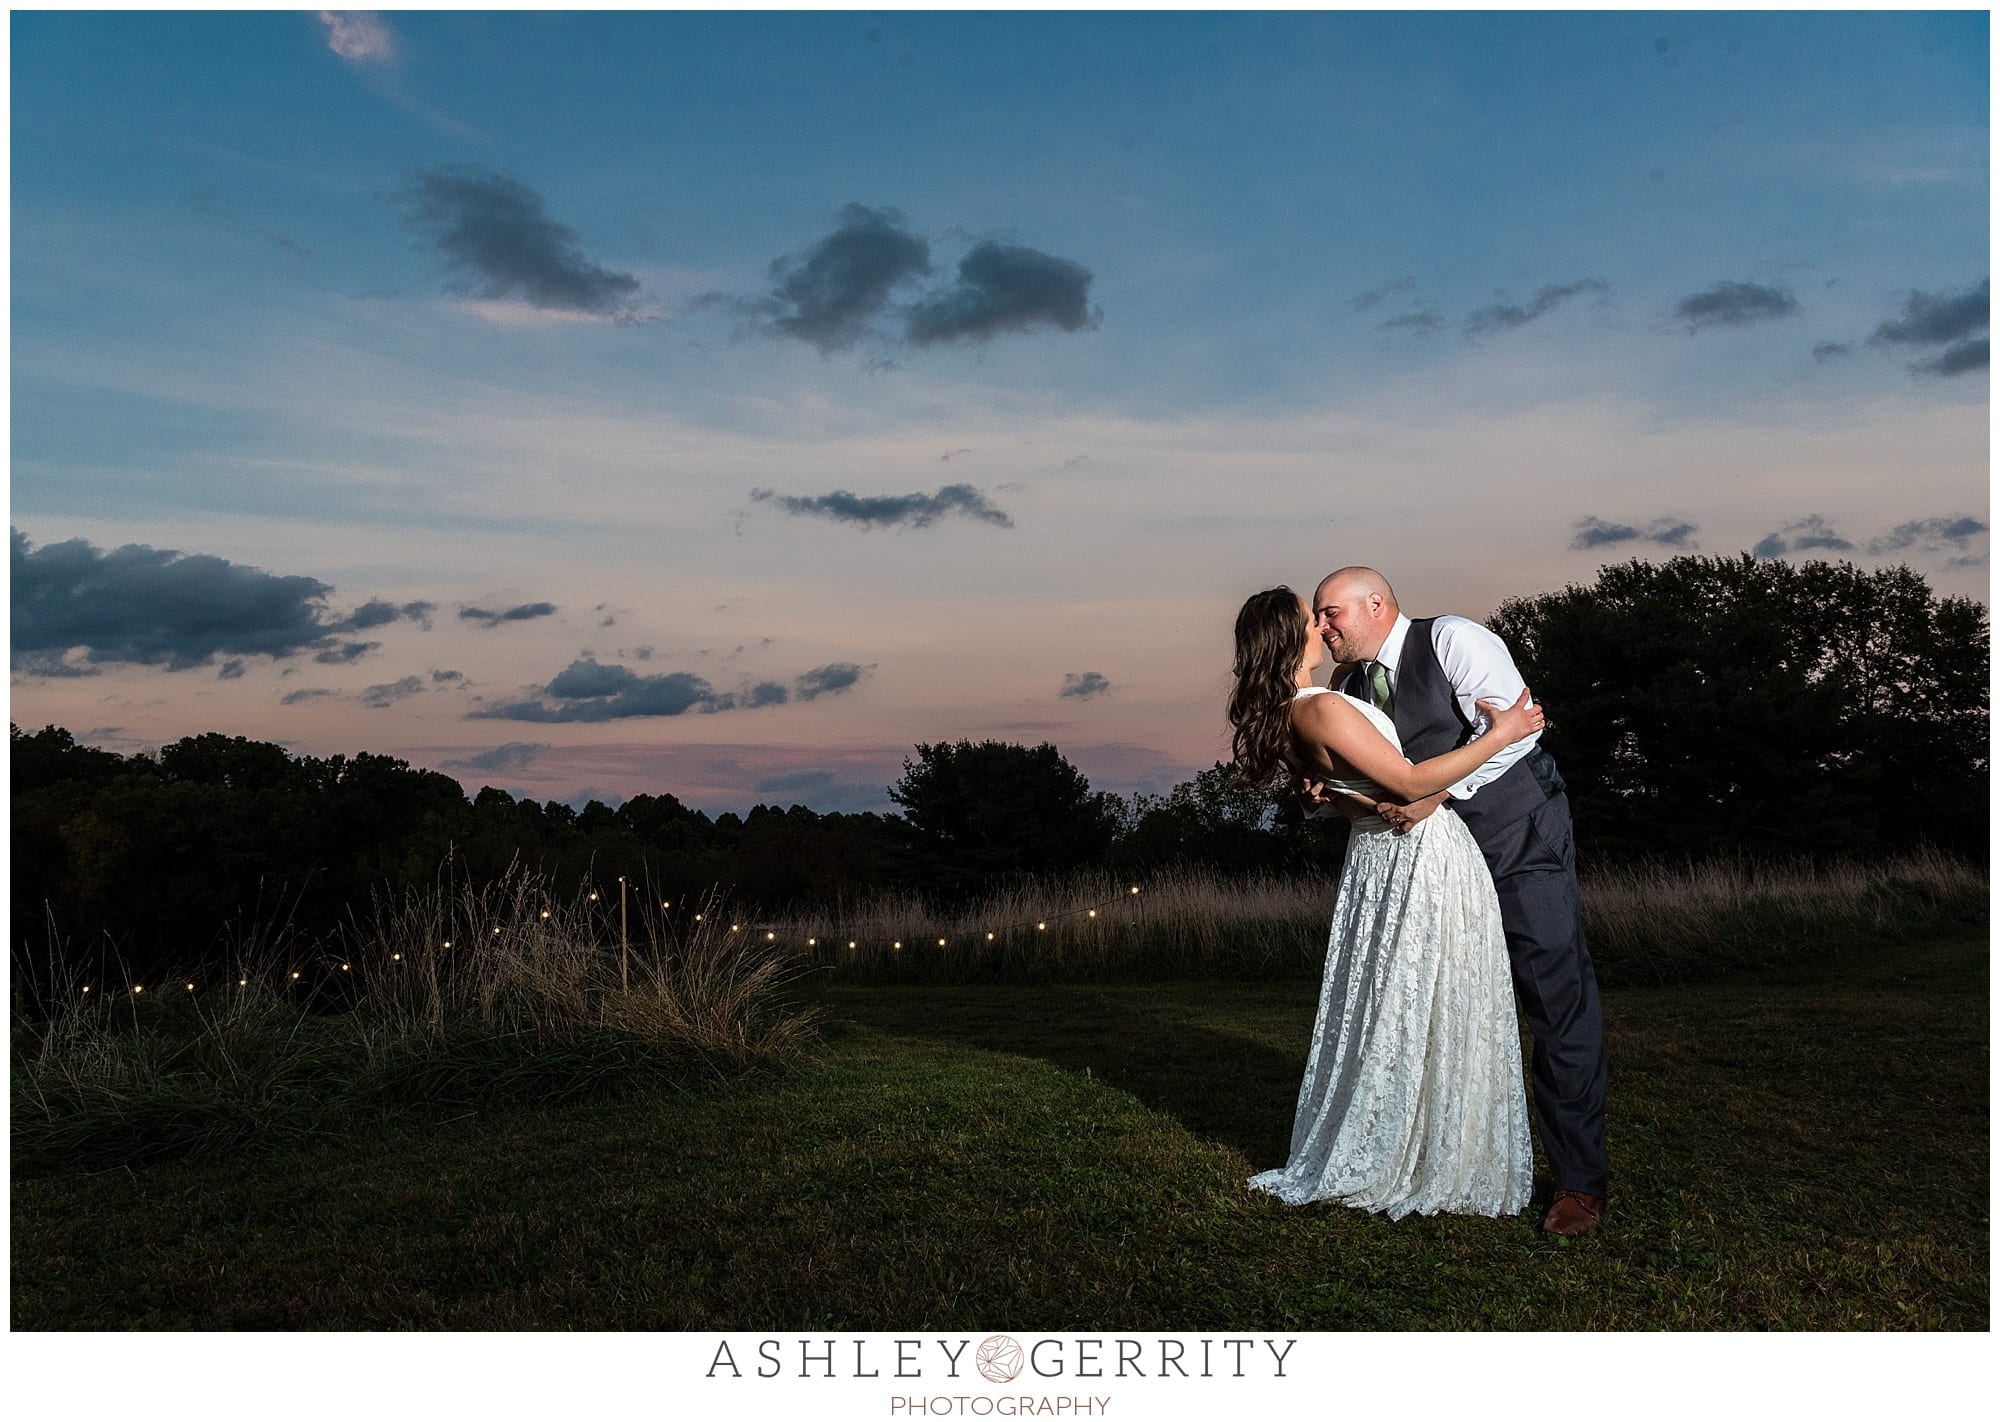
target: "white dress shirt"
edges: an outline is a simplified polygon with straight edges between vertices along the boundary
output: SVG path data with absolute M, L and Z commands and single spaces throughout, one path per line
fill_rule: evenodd
M 1440 667 L 1454 691 L 1460 709 L 1472 724 L 1474 735 L 1483 733 L 1492 722 L 1479 702 L 1490 698 L 1511 706 L 1526 685 L 1502 639 L 1481 624 L 1459 616 L 1438 616 L 1432 624 L 1432 643 Z M 1469 776 L 1447 789 L 1452 799 L 1470 799 L 1480 787 L 1495 780 L 1539 742 L 1539 732 L 1500 750 Z M 1399 612 L 1376 657 L 1386 670 L 1392 695 L 1398 684 L 1397 668 L 1412 624 L 1409 618 Z

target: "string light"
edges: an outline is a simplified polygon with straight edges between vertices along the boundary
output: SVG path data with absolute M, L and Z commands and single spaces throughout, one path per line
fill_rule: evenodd
M 298 980 L 301 976 L 298 971 L 294 971 L 290 974 L 291 980 Z
M 594 902 L 598 901 L 598 894 L 593 890 L 588 896 L 589 902 Z
M 247 978 L 241 978 L 239 981 L 239 986 L 247 986 Z
M 808 938 L 808 946 L 816 946 L 817 941 L 816 938 Z
M 392 954 L 392 961 L 401 961 L 402 957 L 401 952 Z
M 1036 927 L 1038 931 L 1045 931 L 1047 926 L 1046 921 L 1042 922 L 1037 922 Z
M 767 932 L 767 941 L 775 941 L 775 932 Z
M 698 922 L 702 921 L 703 915 L 699 913 L 694 915 L 694 920 Z
M 132 990 L 135 995 L 142 994 L 144 990 L 143 985 L 134 985 Z
M 854 950 L 857 946 L 857 942 L 850 940 L 847 945 L 850 950 Z
M 492 928 L 492 936 L 499 936 L 501 932 L 501 929 L 498 925 Z
M 341 966 L 341 971 L 346 972 L 350 971 L 350 965 L 344 962 Z
M 1138 895 L 1141 891 L 1139 886 L 1135 885 L 1130 888 L 1129 892 L 1133 895 Z
M 941 937 L 937 940 L 938 946 L 942 947 L 946 946 L 947 939 Z
M 186 990 L 192 993 L 195 989 L 195 984 L 191 982 L 186 984 Z
M 996 935 L 990 931 L 985 935 L 987 941 L 994 941 Z
M 901 950 L 902 944 L 900 940 L 894 942 L 892 946 L 896 950 Z
M 731 924 L 730 932 L 734 933 L 740 930 L 740 924 Z
M 82 986 L 82 993 L 87 994 L 92 990 L 90 985 L 87 984 Z
M 663 910 L 670 909 L 671 906 L 670 901 L 662 901 L 661 906 Z
M 542 920 L 546 920 L 550 918 L 551 914 L 549 910 L 545 909 L 540 912 L 540 917 Z
M 443 941 L 442 946 L 445 949 L 450 949 L 453 945 L 453 941 L 448 939 Z

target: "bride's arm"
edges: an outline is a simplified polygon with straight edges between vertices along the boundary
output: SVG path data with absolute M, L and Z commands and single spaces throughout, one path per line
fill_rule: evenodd
M 1511 708 L 1486 707 L 1491 722 L 1487 730 L 1467 745 L 1414 765 L 1383 737 L 1354 704 L 1339 695 L 1321 695 L 1301 699 L 1294 713 L 1294 729 L 1301 739 L 1317 745 L 1392 796 L 1406 802 L 1422 799 L 1461 781 L 1507 745 L 1536 733 L 1544 726 L 1541 708 L 1529 704 L 1529 693 L 1525 689 Z

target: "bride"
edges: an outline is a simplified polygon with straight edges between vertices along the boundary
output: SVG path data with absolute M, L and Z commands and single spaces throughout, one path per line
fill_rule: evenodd
M 1525 690 L 1513 707 L 1488 706 L 1489 730 L 1457 750 L 1414 765 L 1404 758 L 1393 722 L 1373 705 L 1311 682 L 1325 655 L 1303 598 L 1282 586 L 1250 597 L 1235 622 L 1235 683 L 1228 707 L 1237 769 L 1250 784 L 1272 785 L 1282 770 L 1369 806 L 1355 822 L 1337 892 L 1321 995 L 1285 1167 L 1255 1175 L 1249 1185 L 1293 1204 L 1329 1199 L 1398 1218 L 1410 1213 L 1513 1214 L 1530 1202 L 1532 1156 L 1508 957 L 1493 883 L 1473 836 L 1447 806 L 1398 834 L 1377 810 L 1379 802 L 1409 802 L 1462 780 L 1501 748 L 1541 730 L 1544 718 Z

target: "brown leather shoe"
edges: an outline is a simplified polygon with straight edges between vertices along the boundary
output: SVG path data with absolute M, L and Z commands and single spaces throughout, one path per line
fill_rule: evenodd
M 1558 1189 L 1542 1223 L 1543 1231 L 1573 1238 L 1586 1234 L 1601 1222 L 1606 1206 L 1605 1198 L 1570 1189 Z

